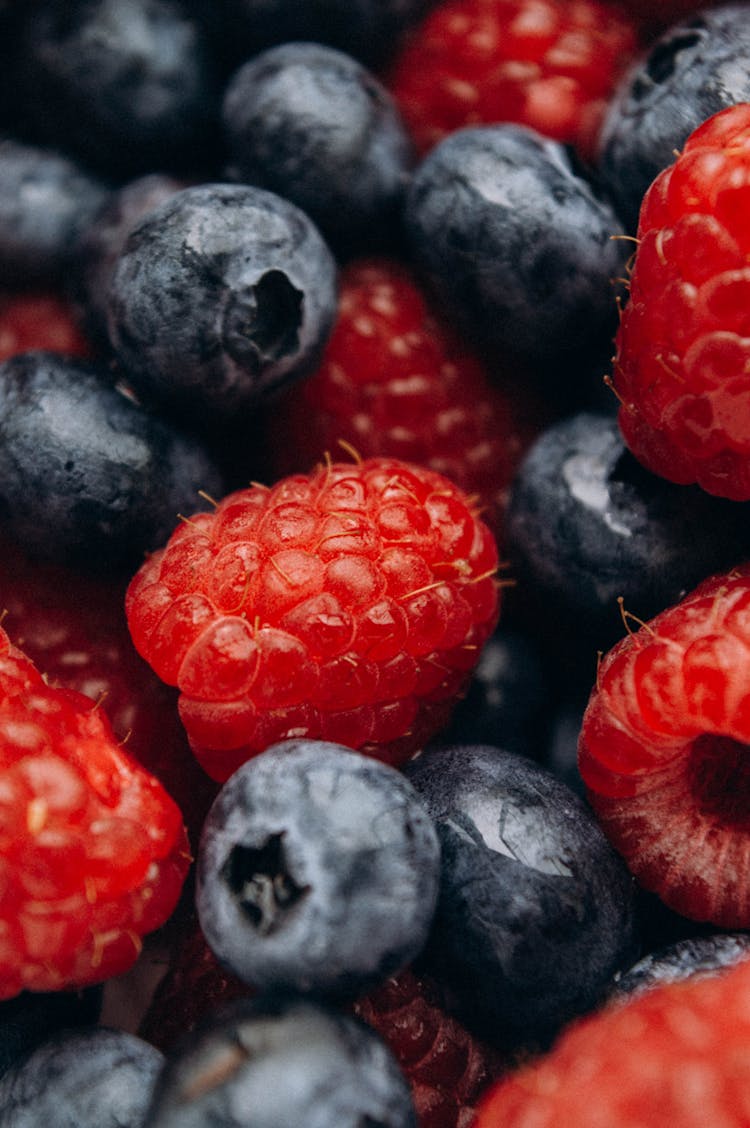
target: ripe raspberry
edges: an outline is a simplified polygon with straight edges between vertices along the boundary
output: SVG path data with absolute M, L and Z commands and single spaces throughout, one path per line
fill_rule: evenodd
M 639 47 L 635 26 L 621 10 L 600 0 L 443 0 L 422 22 L 397 57 L 388 82 L 419 150 L 426 151 L 448 134 L 466 126 L 508 121 L 526 125 L 557 141 L 574 144 L 582 158 L 593 162 L 601 120 L 617 81 Z
M 386 258 L 351 262 L 341 271 L 339 314 L 319 368 L 309 379 L 295 385 L 273 409 L 273 428 L 282 428 L 288 439 L 274 455 L 279 473 L 304 472 L 342 439 L 352 444 L 365 457 L 390 456 L 420 464 L 446 476 L 468 494 L 477 496 L 489 526 L 498 534 L 509 482 L 519 461 L 541 424 L 542 410 L 515 380 L 512 395 L 491 384 L 480 360 L 431 313 L 421 290 L 405 266 Z
M 24 294 L 0 294 L 0 362 L 19 353 L 38 349 L 82 357 L 91 355 L 91 347 L 79 329 L 69 303 L 55 294 Z
M 82 986 L 107 979 L 131 966 L 141 949 L 141 936 L 163 924 L 175 906 L 190 861 L 180 811 L 158 782 L 123 754 L 102 711 L 82 694 L 49 687 L 31 661 L 9 642 L 7 634 L 0 628 L 0 756 L 3 770 L 0 785 L 0 862 L 2 893 L 0 900 L 0 998 L 10 998 L 24 989 L 40 991 Z
M 750 104 L 737 104 L 712 116 L 690 135 L 678 160 L 655 179 L 643 200 L 638 231 L 638 247 L 630 280 L 630 294 L 617 335 L 614 380 L 620 403 L 619 421 L 627 445 L 647 468 L 678 484 L 697 483 L 710 493 L 736 500 L 750 499 L 750 221 Z
M 750 1037 L 750 965 L 747 961 L 719 976 L 661 986 L 584 1019 L 569 1028 L 549 1055 L 503 1080 L 489 1092 L 480 1109 L 475 1128 L 559 1128 L 570 1125 L 582 1128 L 651 1128 L 656 1124 L 668 1124 L 672 1128 L 704 1128 L 709 1124 L 726 1128 L 744 1128 L 750 1121 L 750 1057 L 746 1051 Z
M 705 581 L 686 598 L 622 640 L 603 660 L 584 717 L 579 746 L 579 768 L 603 829 L 639 881 L 682 915 L 728 927 L 750 927 L 750 783 L 746 746 L 750 739 L 750 564 Z
M 180 712 L 195 754 L 211 777 L 223 781 L 244 761 L 278 740 L 305 736 L 341 743 L 395 764 L 403 762 L 444 724 L 496 622 L 499 601 L 496 581 L 497 549 L 492 536 L 458 488 L 435 472 L 385 457 L 356 464 L 322 464 L 309 475 L 292 476 L 269 488 L 258 485 L 228 495 L 211 514 L 198 514 L 178 528 L 166 546 L 148 560 L 129 586 L 125 609 L 135 646 L 160 676 L 180 689 Z

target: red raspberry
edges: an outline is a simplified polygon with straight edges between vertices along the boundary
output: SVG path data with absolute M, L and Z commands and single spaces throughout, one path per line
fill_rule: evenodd
M 83 694 L 49 687 L 28 657 L 12 645 L 0 627 L 0 875 L 0 998 L 10 998 L 25 989 L 46 991 L 81 986 L 105 980 L 132 965 L 140 950 L 142 936 L 163 924 L 176 905 L 189 864 L 186 837 L 179 810 L 158 782 L 122 753 L 104 713 Z
M 280 739 L 305 736 L 339 742 L 395 764 L 403 762 L 444 724 L 498 618 L 497 548 L 491 535 L 460 490 L 435 472 L 392 459 L 372 459 L 357 465 L 325 464 L 309 474 L 290 477 L 269 488 L 258 485 L 228 495 L 213 511 L 186 520 L 163 549 L 150 558 L 130 584 L 125 608 L 135 646 L 162 678 L 180 689 L 180 711 L 193 749 L 209 775 L 223 781 L 244 761 Z
M 707 1124 L 727 1128 L 745 1128 L 750 1122 L 750 963 L 744 962 L 727 973 L 658 987 L 586 1018 L 568 1029 L 548 1056 L 506 1078 L 490 1091 L 480 1109 L 475 1128 L 650 1128 L 658 1124 L 678 1128 L 706 1128 Z
M 600 0 L 442 0 L 419 25 L 398 56 L 387 81 L 418 148 L 423 153 L 448 134 L 465 126 L 509 121 L 526 125 L 557 141 L 574 144 L 582 157 L 593 162 L 602 118 L 615 85 L 639 47 L 635 26 L 621 10 Z
M 339 314 L 319 369 L 308 379 L 291 387 L 284 401 L 273 406 L 273 425 L 288 437 L 276 455 L 276 468 L 281 474 L 306 470 L 344 439 L 364 457 L 391 456 L 424 465 L 448 477 L 469 495 L 477 495 L 489 526 L 498 534 L 508 485 L 520 458 L 541 426 L 542 411 L 516 380 L 511 394 L 491 384 L 481 361 L 429 311 L 424 294 L 406 267 L 394 261 L 383 259 L 349 263 L 341 272 Z
M 740 104 L 718 112 L 691 134 L 676 162 L 657 177 L 643 199 L 638 232 L 638 247 L 630 280 L 630 293 L 617 336 L 614 381 L 621 404 L 619 421 L 626 443 L 645 466 L 671 481 L 684 484 L 696 482 L 709 492 L 736 500 L 750 500 L 750 212 L 750 104 Z
M 750 569 L 750 564 L 705 581 L 680 603 L 662 613 L 616 645 L 600 664 L 596 685 L 585 712 L 579 745 L 579 766 L 593 806 L 609 839 L 624 857 L 637 879 L 679 914 L 727 927 L 750 927 L 750 775 L 746 747 L 750 739 Z
M 38 349 L 79 356 L 90 356 L 92 349 L 79 328 L 69 303 L 56 294 L 34 294 L 0 294 L 0 362 L 16 354 Z

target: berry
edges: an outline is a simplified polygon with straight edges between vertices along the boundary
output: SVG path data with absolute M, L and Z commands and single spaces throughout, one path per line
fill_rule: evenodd
M 329 742 L 281 741 L 238 769 L 220 791 L 204 824 L 197 860 L 196 905 L 204 935 L 221 963 L 253 987 L 339 996 L 355 994 L 383 980 L 412 960 L 425 944 L 437 897 L 440 857 L 435 830 L 411 785 L 393 768 Z
M 445 475 L 468 494 L 477 496 L 488 524 L 499 535 L 507 488 L 518 461 L 531 440 L 543 410 L 517 380 L 495 388 L 481 359 L 431 310 L 419 284 L 407 267 L 392 259 L 380 258 L 353 261 L 341 271 L 338 316 L 319 367 L 310 377 L 291 388 L 284 399 L 270 406 L 268 426 L 285 431 L 288 440 L 271 452 L 278 470 L 288 473 L 307 469 L 344 439 L 364 457 L 391 456 L 418 463 Z
M 149 212 L 129 236 L 111 277 L 108 315 L 110 339 L 136 393 L 199 420 L 227 420 L 255 405 L 265 394 L 317 364 L 335 314 L 335 262 L 316 228 L 303 212 L 274 193 L 244 185 L 206 184 L 183 189 Z
M 568 1020 L 598 1004 L 616 971 L 632 960 L 635 926 L 632 881 L 583 801 L 559 781 L 530 760 L 490 746 L 455 746 L 448 748 L 432 748 L 406 766 L 405 772 L 421 796 L 437 828 L 442 854 L 441 886 L 431 937 L 424 955 L 425 965 L 446 987 L 448 998 L 466 1026 L 502 1048 L 537 1047 L 548 1042 Z
M 103 991 L 101 984 L 76 992 L 59 991 L 47 992 L 26 991 L 0 1003 L 0 1076 L 31 1053 L 35 1048 L 58 1031 L 66 1031 L 95 1024 L 100 1019 Z
M 658 176 L 644 198 L 638 230 L 638 246 L 630 281 L 630 299 L 624 311 L 617 337 L 613 379 L 621 405 L 618 418 L 626 443 L 644 466 L 676 483 L 697 483 L 708 492 L 735 500 L 750 500 L 750 412 L 748 408 L 748 312 L 750 232 L 745 205 L 750 195 L 750 102 L 721 110 L 691 134 L 676 162 Z
M 244 1128 L 250 1109 L 254 1128 L 283 1128 L 302 1123 L 308 1128 L 363 1128 L 366 1124 L 387 1128 L 417 1128 L 407 1083 L 386 1047 L 372 1030 L 353 1018 L 304 1000 L 267 995 L 251 1001 L 241 1000 L 224 1009 L 171 1056 L 161 1075 L 143 1128 L 198 1128 L 209 1123 L 228 1128 Z
M 341 52 L 316 43 L 287 43 L 255 56 L 241 66 L 227 86 L 223 106 L 223 120 L 232 178 L 274 191 L 303 209 L 319 227 L 331 245 L 344 254 L 394 238 L 404 188 L 414 160 L 411 143 L 393 100 L 378 80 L 356 60 Z
M 746 1050 L 750 1029 L 750 966 L 745 962 L 734 970 L 715 977 L 663 986 L 582 1020 L 565 1033 L 550 1055 L 501 1081 L 487 1096 L 476 1120 L 476 1128 L 553 1128 L 574 1124 L 579 1128 L 651 1128 L 656 1122 L 678 1128 L 705 1128 L 706 1124 L 720 1124 L 725 1128 L 742 1128 L 750 1118 L 750 1070 Z
M 77 987 L 101 981 L 131 965 L 141 948 L 140 937 L 163 923 L 174 909 L 189 862 L 180 812 L 158 782 L 122 752 L 101 709 L 80 693 L 48 687 L 32 662 L 0 632 L 0 726 L 2 730 L 2 835 L 0 840 L 3 884 L 1 911 L 0 998 L 11 998 L 25 988 L 40 991 Z
M 600 150 L 597 166 L 601 180 L 628 232 L 635 234 L 642 200 L 651 183 L 659 173 L 673 163 L 675 152 L 681 149 L 689 134 L 711 115 L 738 102 L 750 101 L 750 74 L 745 64 L 750 46 L 750 30 L 746 4 L 734 2 L 712 8 L 708 4 L 664 33 L 624 78 L 606 114 L 600 136 Z
M 683 939 L 654 952 L 649 953 L 616 979 L 614 995 L 619 998 L 649 990 L 662 983 L 673 983 L 697 976 L 716 974 L 750 957 L 750 935 L 739 933 L 715 933 Z
M 165 681 L 180 688 L 180 711 L 193 749 L 206 770 L 217 780 L 226 779 L 242 762 L 279 740 L 294 736 L 335 741 L 393 763 L 404 762 L 444 723 L 496 622 L 499 599 L 496 585 L 497 549 L 492 536 L 459 489 L 433 471 L 383 457 L 356 464 L 328 464 L 268 487 L 258 485 L 226 496 L 213 511 L 187 520 L 141 569 L 129 587 L 125 608 L 135 646 Z
M 70 356 L 90 356 L 91 347 L 80 331 L 69 302 L 55 292 L 44 293 L 22 294 L 11 293 L 0 295 L 0 362 L 20 353 L 35 350 L 53 351 Z
M 593 160 L 602 116 L 616 83 L 639 48 L 635 25 L 617 6 L 593 0 L 441 0 L 409 37 L 393 64 L 388 83 L 422 153 L 461 127 L 510 121 L 525 125 L 559 142 L 574 145 L 585 160 Z
M 163 1065 L 163 1055 L 152 1046 L 124 1031 L 102 1028 L 62 1033 L 39 1046 L 29 1057 L 7 1072 L 0 1080 L 0 1102 L 4 1123 L 15 1128 L 36 1128 L 45 1123 L 61 1128 L 142 1128 L 152 1089 Z
M 750 877 L 746 849 L 748 828 L 745 744 L 750 740 L 750 683 L 747 656 L 750 639 L 746 609 L 750 604 L 750 570 L 745 566 L 704 581 L 688 596 L 624 638 L 602 661 L 584 718 L 579 747 L 579 767 L 603 830 L 623 856 L 639 882 L 684 916 L 729 928 L 746 928 L 750 923 Z

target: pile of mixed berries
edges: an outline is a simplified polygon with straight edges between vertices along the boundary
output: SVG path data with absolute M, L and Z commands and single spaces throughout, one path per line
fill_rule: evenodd
M 666 0 L 220 0 L 0 0 L 0 1125 L 12 1128 L 532 1128 L 745 1127 L 750 1121 L 750 52 L 750 4 Z

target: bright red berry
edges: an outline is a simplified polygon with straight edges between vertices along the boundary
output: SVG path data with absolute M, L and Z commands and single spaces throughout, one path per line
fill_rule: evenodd
M 390 456 L 425 465 L 449 478 L 469 495 L 476 495 L 488 524 L 498 533 L 508 486 L 520 458 L 541 426 L 543 413 L 519 378 L 503 390 L 490 380 L 482 361 L 431 310 L 420 287 L 407 268 L 394 260 L 377 259 L 352 262 L 341 270 L 339 314 L 319 368 L 311 377 L 293 386 L 282 402 L 273 405 L 273 428 L 282 428 L 287 439 L 274 455 L 281 474 L 306 470 L 344 439 L 364 457 Z
M 0 294 L 0 362 L 22 352 L 40 349 L 69 355 L 82 356 L 91 356 L 91 347 L 80 330 L 71 307 L 66 300 L 55 294 L 24 294 Z
M 10 998 L 25 989 L 40 991 L 77 987 L 105 980 L 132 965 L 140 950 L 142 936 L 163 924 L 174 909 L 189 865 L 186 836 L 179 809 L 156 780 L 126 756 L 115 739 L 106 716 L 86 695 L 48 686 L 34 664 L 0 631 L 0 998 Z
M 750 566 L 704 581 L 694 592 L 623 639 L 600 663 L 596 685 L 585 712 L 579 745 L 579 768 L 603 829 L 639 881 L 680 914 L 726 927 L 750 927 L 750 769 L 746 752 L 750 736 Z
M 488 1094 L 481 1107 L 474 1128 L 652 1128 L 656 1124 L 679 1128 L 704 1128 L 707 1124 L 729 1128 L 745 1128 L 750 1122 L 750 963 L 744 962 L 732 970 L 713 977 L 703 977 L 659 987 L 581 1020 L 565 1032 L 554 1049 L 545 1057 L 500 1081 Z
M 442 0 L 415 30 L 396 60 L 388 82 L 418 148 L 424 152 L 450 133 L 465 126 L 503 122 L 518 122 L 558 141 L 575 145 L 583 159 L 593 160 L 602 117 L 616 83 L 639 47 L 635 26 L 621 9 L 600 0 Z
M 676 162 L 658 176 L 643 199 L 638 232 L 638 246 L 630 279 L 630 294 L 617 335 L 614 374 L 615 388 L 621 403 L 619 422 L 626 442 L 643 465 L 675 483 L 698 483 L 709 492 L 736 500 L 750 499 L 750 124 L 750 104 L 739 104 L 717 113 L 691 134 Z
M 270 744 L 289 737 L 310 737 L 338 742 L 396 764 L 405 760 L 445 723 L 498 619 L 497 546 L 461 490 L 433 471 L 384 457 L 356 464 L 323 464 L 308 475 L 289 476 L 270 488 L 258 485 L 228 495 L 215 509 L 184 522 L 165 547 L 146 562 L 127 590 L 126 610 L 134 644 L 162 679 L 180 689 L 180 712 L 198 761 L 216 779 L 226 779 L 241 763 Z

